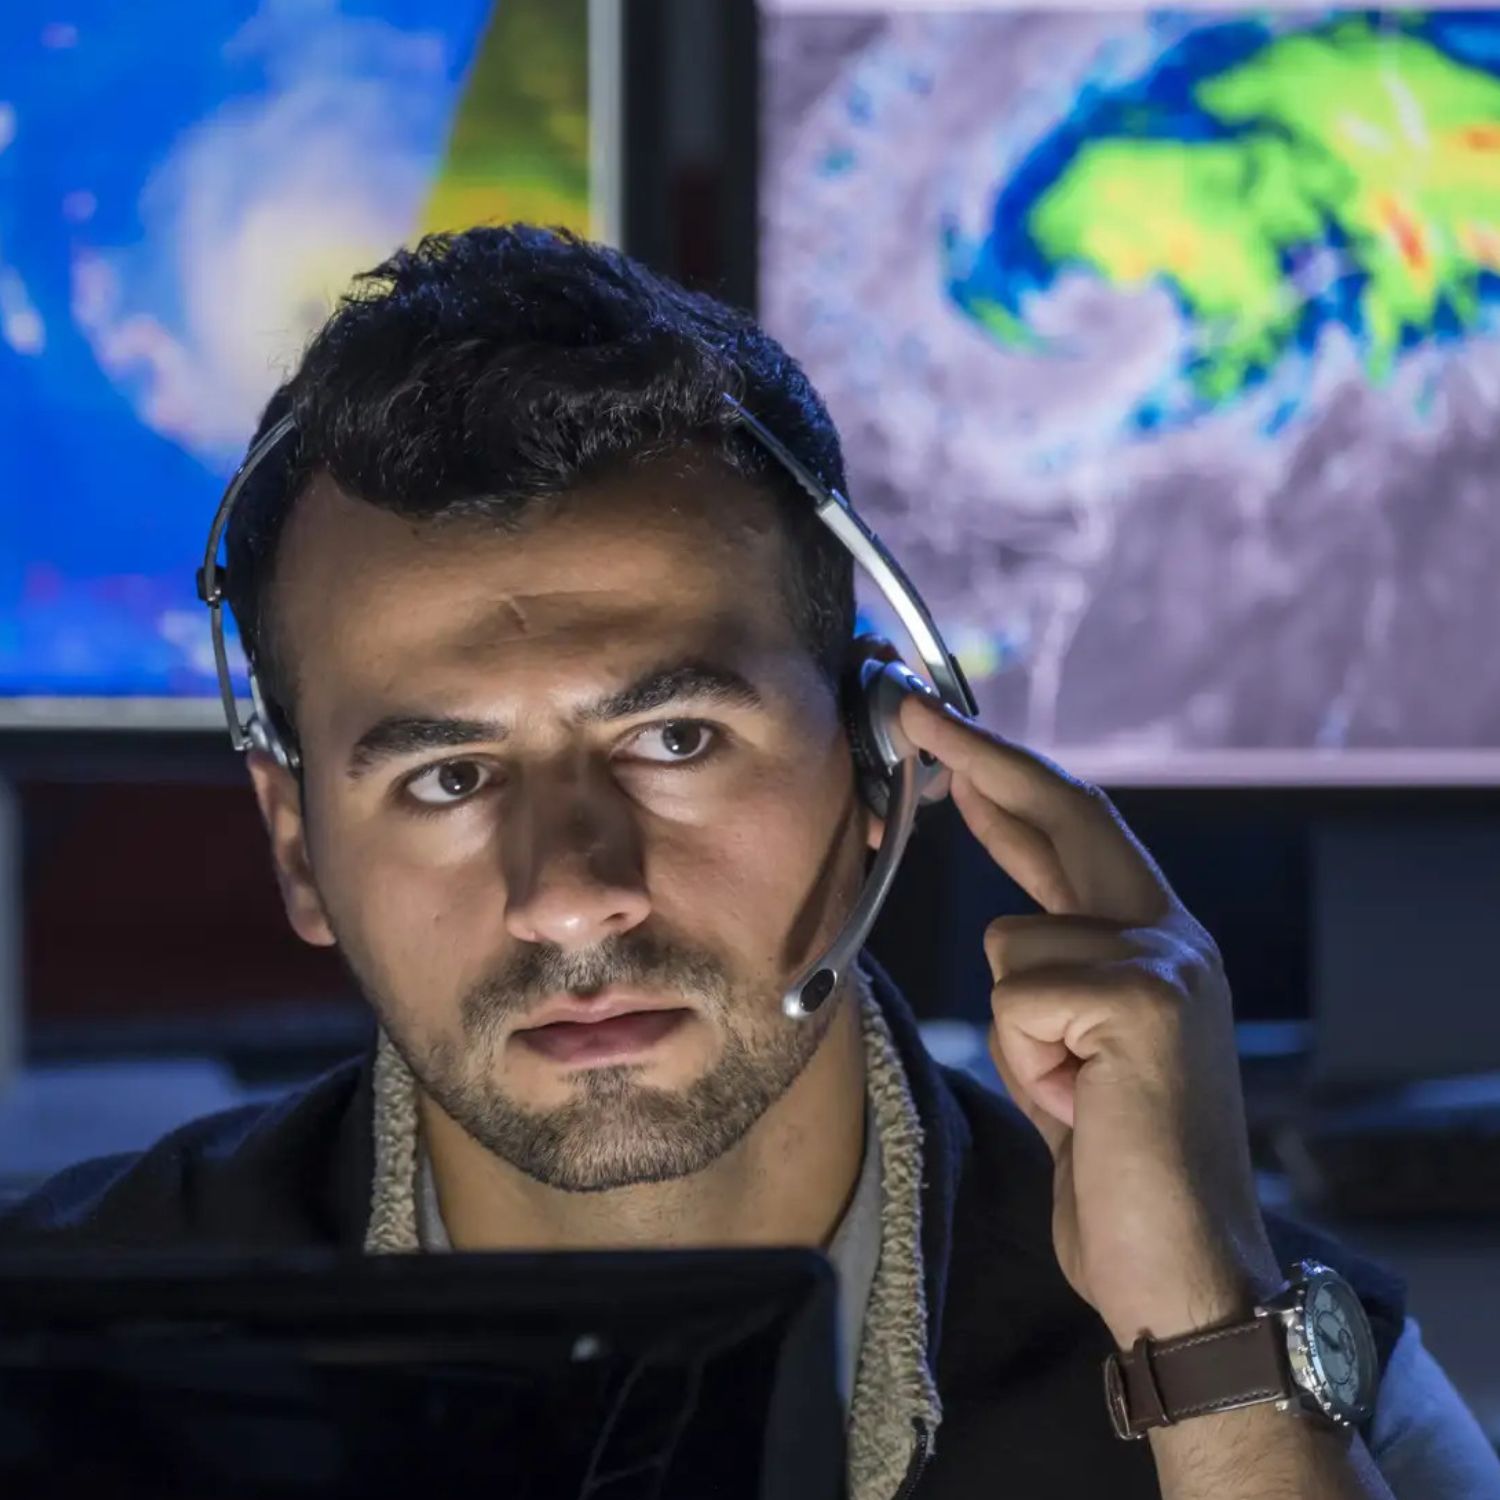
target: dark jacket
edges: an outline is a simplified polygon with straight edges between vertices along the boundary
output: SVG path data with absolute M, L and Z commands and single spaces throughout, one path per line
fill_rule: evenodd
M 876 974 L 876 990 L 904 1064 L 924 1133 L 923 1250 L 929 1320 L 928 1349 L 944 1410 L 931 1458 L 913 1463 L 918 1500 L 972 1500 L 1001 1493 L 1041 1500 L 1107 1495 L 1113 1500 L 1160 1500 L 1148 1444 L 1117 1441 L 1105 1413 L 1101 1367 L 1112 1341 L 1099 1317 L 1066 1285 L 1051 1243 L 1051 1160 L 1038 1135 L 1011 1104 L 971 1078 L 932 1062 L 909 1011 L 887 980 Z M 64 1171 L 0 1218 L 0 1248 L 229 1248 L 272 1251 L 314 1246 L 361 1249 L 369 1214 L 373 1169 L 371 1057 L 352 1060 L 275 1103 L 250 1106 L 188 1123 L 143 1153 L 89 1161 Z M 1283 1265 L 1310 1255 L 1336 1267 L 1354 1284 L 1370 1314 L 1383 1367 L 1403 1324 L 1405 1295 L 1399 1281 L 1320 1236 L 1284 1220 L 1270 1221 L 1272 1242 Z

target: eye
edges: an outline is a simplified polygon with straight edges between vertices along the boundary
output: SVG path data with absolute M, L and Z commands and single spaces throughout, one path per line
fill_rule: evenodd
M 694 720 L 671 720 L 642 729 L 628 743 L 634 757 L 656 764 L 682 764 L 702 760 L 711 752 L 717 742 L 717 731 L 710 724 Z
M 415 774 L 406 784 L 405 790 L 413 799 L 429 807 L 439 808 L 454 805 L 471 797 L 491 780 L 492 774 L 486 766 L 474 760 L 452 760 L 430 766 Z

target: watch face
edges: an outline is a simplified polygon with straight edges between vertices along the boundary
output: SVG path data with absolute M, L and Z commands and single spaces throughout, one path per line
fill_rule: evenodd
M 1304 1319 L 1311 1365 L 1331 1414 L 1341 1421 L 1356 1422 L 1363 1420 L 1373 1407 L 1377 1358 L 1366 1315 L 1351 1287 L 1339 1277 L 1325 1271 L 1310 1280 L 1305 1306 Z

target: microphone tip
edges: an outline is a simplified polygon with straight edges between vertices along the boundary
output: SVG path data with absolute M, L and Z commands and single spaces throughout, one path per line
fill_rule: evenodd
M 823 967 L 814 972 L 807 981 L 795 990 L 788 992 L 783 1002 L 783 1010 L 788 1017 L 794 1019 L 804 1019 L 819 1009 L 832 993 L 837 983 L 837 973 L 833 968 Z

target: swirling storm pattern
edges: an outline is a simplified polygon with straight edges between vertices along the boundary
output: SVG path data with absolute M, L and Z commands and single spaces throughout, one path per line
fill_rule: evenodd
M 1084 267 L 1113 285 L 1131 288 L 1153 280 L 1170 288 L 1194 331 L 1180 379 L 1142 405 L 1135 418 L 1144 427 L 1230 399 L 1292 354 L 1311 355 L 1322 327 L 1336 321 L 1357 337 L 1373 379 L 1388 373 L 1401 350 L 1427 340 L 1463 337 L 1481 327 L 1500 294 L 1500 33 L 1489 16 L 1350 17 L 1283 35 L 1260 20 L 1207 27 L 1169 49 L 1144 77 L 1124 87 L 1093 90 L 1002 186 L 988 237 L 971 247 L 950 227 L 951 294 L 962 309 L 1001 341 L 1027 340 L 1026 298 L 1051 285 L 1061 267 Z
M 922 5 L 820 13 L 814 0 L 775 0 L 764 28 L 761 311 L 822 389 L 844 434 L 853 495 L 929 596 L 996 727 L 1107 781 L 1493 781 L 1500 773 L 1500 451 L 1500 11 L 1134 11 L 977 6 L 935 12 Z
M 481 220 L 526 217 L 588 228 L 585 0 L 188 0 L 143 6 L 76 0 L 50 22 L 36 5 L 0 6 L 0 711 L 13 719 L 36 711 L 37 699 L 110 700 L 92 713 L 99 722 L 126 723 L 131 699 L 209 699 L 215 690 L 207 622 L 192 585 L 212 509 L 265 401 L 352 278 L 427 229 L 460 228 Z

